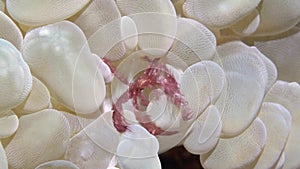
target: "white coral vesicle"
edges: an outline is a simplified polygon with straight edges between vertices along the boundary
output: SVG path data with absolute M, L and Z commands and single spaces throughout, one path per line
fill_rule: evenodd
M 17 116 L 18 115 L 15 115 L 13 111 L 8 111 L 10 112 L 5 113 L 5 115 L 1 117 L 0 118 L 0 139 L 6 138 L 9 137 L 15 133 L 19 125 L 19 120 Z
M 88 42 L 90 46 L 92 52 L 96 54 L 102 58 L 105 58 L 111 60 L 117 60 L 123 57 L 126 52 L 126 48 L 124 43 L 122 39 L 122 32 L 121 18 L 120 18 L 110 22 L 104 26 L 100 27 L 93 35 L 88 38 Z
M 232 24 L 238 20 L 246 16 L 257 7 L 261 0 L 225 0 L 221 1 L 215 0 L 188 0 L 184 3 L 183 8 L 184 14 L 191 18 L 193 18 L 211 27 L 224 27 L 228 26 Z
M 242 19 L 232 25 L 231 28 L 233 31 L 239 35 L 244 36 L 248 36 L 252 34 L 256 31 L 259 26 L 260 22 L 260 18 L 259 11 L 257 10 L 253 10 L 252 12 Z
M 195 117 L 201 114 L 210 103 L 215 102 L 220 95 L 223 90 L 225 83 L 226 79 L 225 78 L 225 74 L 222 68 L 216 63 L 212 61 L 202 61 L 192 65 L 185 70 L 182 76 L 180 84 L 180 89 L 183 94 L 188 102 L 188 106 L 193 112 Z
M 98 70 L 97 59 L 90 51 L 87 41 L 82 31 L 73 23 L 66 21 L 60 22 L 35 29 L 26 34 L 24 41 L 24 46 L 22 52 L 26 61 L 29 65 L 34 75 L 45 83 L 53 97 L 64 105 L 77 113 L 84 114 L 88 114 L 97 112 L 106 94 L 104 80 L 101 71 Z
M 177 21 L 175 9 L 171 1 L 149 0 L 133 1 L 135 0 L 116 0 L 117 4 L 120 10 L 121 14 L 126 15 L 132 18 L 136 25 L 138 33 L 138 47 L 144 50 L 151 49 L 156 49 L 155 51 L 153 50 L 147 51 L 151 54 L 154 54 L 162 56 L 162 55 L 166 54 L 168 50 L 171 46 L 174 40 L 177 29 Z
M 28 66 L 23 59 L 21 54 L 16 47 L 6 40 L 0 39 L 0 85 L 2 90 L 0 90 L 0 114 L 1 114 L 17 106 L 23 102 L 28 95 L 31 90 L 32 84 L 32 76 Z
M 200 23 L 192 19 L 184 18 L 177 18 L 177 30 L 174 43 L 172 45 L 167 55 L 167 59 L 168 63 L 180 69 L 185 70 L 189 66 L 202 60 L 208 60 L 212 58 L 216 51 L 216 39 L 214 34 L 210 30 Z
M 255 47 L 251 47 L 254 53 L 256 53 L 263 62 L 265 66 L 267 73 L 267 77 L 265 79 L 266 91 L 268 91 L 273 85 L 276 81 L 278 77 L 277 65 L 274 64 L 270 58 L 269 58 L 262 53 Z
M 161 169 L 161 165 L 158 156 L 157 152 L 158 154 L 159 145 L 158 140 L 145 129 L 141 126 L 137 125 L 132 125 L 128 127 L 128 129 L 123 135 L 120 139 L 120 142 L 118 146 L 116 154 L 117 156 L 118 163 L 122 169 L 131 169 L 135 168 L 136 169 L 140 168 L 149 169 Z
M 68 121 L 61 112 L 51 109 L 47 109 L 31 114 L 22 116 L 19 120 L 19 127 L 15 135 L 9 144 L 5 148 L 9 165 L 12 169 L 16 169 L 33 168 L 44 162 L 57 159 L 61 157 L 65 152 L 69 144 L 70 131 L 70 127 Z
M 299 124 L 299 119 L 300 113 L 299 115 L 300 106 L 299 108 L 300 96 L 300 87 L 298 83 L 290 83 L 282 81 L 277 81 L 271 88 L 267 94 L 265 98 L 265 101 L 270 102 L 272 102 L 280 104 L 286 108 L 291 114 L 292 116 L 292 120 L 291 129 L 284 149 L 285 155 L 285 161 L 284 168 L 288 169 L 291 168 L 297 168 L 300 166 L 300 162 L 297 157 L 300 155 L 300 148 L 298 145 L 299 141 L 300 143 Z
M 6 154 L 4 150 L 1 141 L 0 143 L 0 168 L 3 169 L 8 169 L 8 164 Z
M 119 11 L 115 1 L 107 0 L 92 0 L 87 6 L 81 14 L 80 12 L 78 16 L 74 19 L 74 23 L 80 27 L 85 34 L 87 38 L 91 37 L 97 30 L 102 28 L 104 26 L 115 20 L 120 19 L 121 15 Z
M 88 125 L 94 121 L 96 119 L 94 118 L 87 118 L 79 116 L 77 116 L 73 114 L 66 112 L 62 112 L 64 116 L 65 116 L 69 123 L 70 129 L 70 137 L 72 137 L 83 129 Z
M 194 154 L 203 154 L 207 153 L 213 149 L 217 143 L 219 139 L 221 133 L 222 125 L 221 120 L 221 116 L 219 110 L 213 105 L 211 105 L 201 114 L 193 124 L 192 128 L 190 132 L 185 139 L 183 143 L 184 147 L 190 152 Z
M 122 40 L 124 40 L 126 48 L 130 51 L 136 48 L 136 47 L 138 43 L 138 33 L 135 22 L 129 17 L 127 16 L 123 16 L 121 19 L 121 30 Z
M 220 111 L 222 118 L 222 134 L 228 136 L 234 136 L 239 134 L 249 127 L 252 122 L 256 117 L 266 90 L 266 85 L 269 78 L 265 63 L 262 60 L 256 50 L 238 41 L 234 41 L 218 46 L 217 55 L 215 61 L 219 63 L 224 70 L 226 77 L 226 86 L 222 92 L 220 98 L 216 101 L 216 105 Z
M 294 81 L 300 83 L 300 68 L 299 70 L 300 58 L 299 56 L 300 50 L 299 46 L 300 42 L 300 33 L 298 32 L 289 36 L 278 38 L 273 40 L 265 41 L 255 41 L 254 43 L 257 48 L 265 55 L 271 60 L 273 61 L 276 66 L 278 70 L 278 79 L 290 82 Z
M 18 50 L 21 50 L 22 45 L 23 41 L 23 36 L 19 28 L 18 27 L 11 18 L 4 13 L 5 12 L 0 11 L 0 23 L 1 27 L 0 32 L 0 38 L 2 38 L 6 40 L 11 42 Z
M 61 0 L 54 1 L 50 0 L 43 1 L 35 0 L 7 0 L 6 5 L 8 13 L 18 22 L 27 25 L 38 26 L 42 25 L 56 22 L 61 21 L 73 15 L 85 6 L 90 0 L 71 0 L 67 1 Z
M 49 161 L 41 164 L 34 169 L 78 169 L 80 168 L 76 166 L 76 165 L 69 161 L 61 160 L 56 160 L 52 161 Z
M 263 0 L 262 3 L 260 11 L 260 16 L 261 20 L 258 29 L 253 35 L 260 36 L 275 35 L 284 32 L 288 30 L 297 24 L 300 20 L 300 1 L 296 0 L 289 0 L 285 1 L 279 0 Z
M 275 166 L 281 155 L 286 143 L 291 127 L 292 117 L 289 111 L 285 108 L 279 104 L 277 104 L 269 102 L 264 102 L 262 105 L 259 116 L 265 125 L 267 130 L 267 140 L 263 150 L 254 168 L 256 169 L 267 168 L 271 168 Z
M 30 93 L 26 99 L 23 103 L 16 107 L 14 110 L 18 115 L 22 115 L 27 114 L 34 113 L 51 107 L 50 94 L 48 89 L 40 80 L 35 77 L 33 77 L 33 80 L 32 89 Z
M 266 142 L 267 132 L 264 123 L 257 117 L 250 126 L 244 132 L 237 136 L 229 138 L 221 138 L 215 148 L 210 152 L 201 156 L 200 157 L 202 165 L 206 168 L 222 168 L 226 169 L 239 168 L 246 168 L 254 164 L 256 159 L 260 154 L 263 149 Z
M 113 125 L 112 118 L 112 111 L 104 113 L 91 123 L 78 133 L 71 138 L 69 146 L 65 154 L 64 159 L 72 162 L 80 168 L 93 169 L 103 168 L 107 168 L 113 158 L 117 148 L 119 141 L 120 133 L 116 131 Z

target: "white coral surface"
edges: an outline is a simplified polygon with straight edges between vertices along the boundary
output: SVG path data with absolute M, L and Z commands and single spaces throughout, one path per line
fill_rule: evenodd
M 184 147 L 187 152 L 197 157 L 197 164 L 206 169 L 269 169 L 273 168 L 300 169 L 300 120 L 300 0 L 88 0 L 0 0 L 0 169 L 163 169 L 166 165 L 160 155 L 177 146 Z M 175 169 L 190 168 L 178 165 Z

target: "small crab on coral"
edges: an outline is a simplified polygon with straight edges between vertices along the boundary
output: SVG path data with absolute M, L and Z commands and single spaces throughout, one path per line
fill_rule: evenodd
M 147 107 L 149 104 L 148 96 L 146 96 L 146 90 L 161 89 L 166 95 L 168 100 L 169 100 L 175 105 L 183 108 L 182 113 L 182 117 L 185 121 L 191 119 L 192 114 L 187 106 L 188 104 L 183 95 L 181 94 L 178 83 L 172 74 L 165 65 L 159 62 L 160 58 L 156 58 L 152 60 L 146 56 L 140 59 L 147 60 L 145 61 L 149 62 L 148 68 L 145 69 L 134 81 L 129 83 L 125 81 L 125 84 L 129 85 L 129 89 L 124 93 L 120 97 L 113 105 L 113 115 L 114 125 L 119 132 L 123 132 L 127 129 L 128 123 L 127 125 L 125 121 L 123 115 L 122 105 L 130 99 L 131 99 L 134 108 L 134 112 L 139 123 L 148 130 L 151 134 L 156 135 L 168 135 L 173 133 L 177 131 L 165 131 L 153 123 L 148 115 L 138 114 L 142 111 L 141 107 Z M 159 95 L 155 96 L 159 98 Z

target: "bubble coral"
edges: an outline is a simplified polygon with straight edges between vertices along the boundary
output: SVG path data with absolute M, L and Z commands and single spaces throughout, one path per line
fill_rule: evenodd
M 300 153 L 299 117 L 300 89 L 300 59 L 299 42 L 300 0 L 222 0 L 92 0 L 46 1 L 30 0 L 0 0 L 0 163 L 0 169 L 65 168 L 80 169 L 139 169 L 143 168 L 160 169 L 168 165 L 161 163 L 161 154 L 177 146 L 184 147 L 188 152 L 197 156 L 197 163 L 204 168 L 216 169 L 251 168 L 261 169 L 270 168 L 280 168 L 289 169 L 300 168 L 298 157 Z

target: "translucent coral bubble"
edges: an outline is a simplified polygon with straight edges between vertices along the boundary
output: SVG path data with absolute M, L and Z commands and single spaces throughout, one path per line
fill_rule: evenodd
M 107 168 L 110 164 L 111 160 L 112 160 L 117 148 L 119 141 L 120 134 L 116 130 L 113 125 L 112 118 L 112 111 L 104 113 L 78 133 L 71 138 L 69 146 L 64 157 L 64 159 L 72 162 L 82 169 L 92 169 Z
M 194 122 L 190 132 L 185 139 L 183 143 L 184 147 L 190 152 L 194 154 L 202 154 L 207 153 L 213 149 L 216 145 L 219 139 L 221 132 L 222 126 L 221 121 L 221 117 L 218 109 L 213 105 L 210 105 L 204 112 L 204 113 L 199 116 Z
M 6 40 L 11 42 L 18 50 L 21 50 L 22 45 L 23 41 L 23 36 L 19 28 L 18 27 L 11 18 L 10 18 L 4 13 L 0 11 L 0 38 L 2 38 Z M 1 3 L 3 1 L 0 1 L 0 5 Z
M 50 93 L 47 87 L 38 79 L 34 77 L 33 76 L 33 80 L 32 89 L 30 93 L 24 102 L 15 108 L 14 110 L 17 114 L 21 115 L 33 113 L 46 109 L 51 107 L 51 103 L 50 99 L 51 99 Z
M 184 18 L 177 18 L 177 30 L 174 42 L 167 55 L 167 59 L 168 63 L 169 63 L 177 68 L 184 70 L 189 66 L 202 60 L 208 60 L 212 58 L 216 51 L 216 39 L 214 35 L 210 30 L 200 23 L 192 19 Z
M 34 169 L 78 169 L 80 168 L 76 166 L 76 165 L 69 161 L 61 160 L 56 160 L 52 161 L 49 161 L 41 164 Z
M 32 84 L 32 76 L 30 70 L 28 66 L 23 59 L 21 54 L 16 47 L 6 40 L 0 39 L 0 88 L 1 86 L 0 95 L 0 114 L 9 110 L 17 106 L 23 102 L 28 95 L 31 90 Z
M 69 144 L 70 130 L 69 124 L 67 120 L 61 112 L 51 109 L 46 109 L 39 112 L 27 115 L 22 116 L 19 121 L 19 128 L 10 143 L 5 148 L 9 165 L 12 169 L 16 169 L 33 168 L 42 163 L 51 160 L 57 159 L 61 157 L 65 152 Z
M 19 125 L 19 120 L 17 116 L 13 111 L 8 111 L 10 112 L 6 112 L 4 116 L 0 117 L 0 139 L 7 138 L 14 134 L 16 131 Z
M 248 36 L 252 34 L 256 31 L 259 26 L 260 22 L 260 18 L 259 11 L 257 10 L 255 10 L 253 11 L 245 17 L 232 25 L 231 28 L 234 32 L 242 36 Z
M 1 141 L 0 143 L 0 168 L 3 169 L 8 169 L 8 164 L 6 154 L 4 150 Z
M 193 18 L 201 22 L 202 23 L 211 27 L 226 27 L 232 24 L 238 20 L 246 16 L 257 7 L 261 0 L 225 0 L 221 1 L 217 0 L 188 0 L 184 3 L 183 8 L 184 12 L 188 17 Z
M 180 83 L 181 85 L 180 89 L 187 100 L 189 108 L 193 111 L 195 117 L 201 114 L 210 103 L 215 102 L 220 95 L 223 90 L 224 85 L 226 80 L 225 78 L 225 74 L 223 70 L 216 62 L 210 61 L 202 61 L 192 65 L 185 70 L 182 76 L 182 78 Z
M 26 34 L 24 41 L 23 54 L 26 61 L 29 65 L 34 75 L 39 79 L 44 82 L 56 100 L 77 113 L 84 114 L 88 114 L 97 112 L 106 94 L 104 80 L 101 71 L 98 69 L 96 56 L 92 55 L 85 37 L 82 31 L 73 23 L 67 21 L 63 21 L 57 23 L 37 28 Z
M 117 60 L 121 58 L 125 54 L 126 50 L 125 46 L 126 44 L 122 36 L 122 21 L 120 12 L 117 6 L 115 1 L 107 0 L 93 0 L 81 14 L 75 19 L 74 18 L 74 23 L 78 25 L 83 31 L 88 39 L 90 47 L 92 52 L 96 54 L 102 58 L 104 57 L 111 60 Z
M 122 20 L 123 19 L 119 18 L 112 21 L 101 27 L 87 39 L 92 52 L 96 54 L 102 58 L 105 58 L 111 60 L 117 60 L 123 57 L 126 51 L 126 49 L 122 35 Z
M 222 133 L 227 136 L 234 136 L 239 134 L 249 127 L 249 126 L 256 117 L 266 90 L 266 85 L 268 81 L 268 73 L 265 64 L 256 50 L 242 43 L 243 42 L 234 41 L 219 46 L 217 51 L 218 53 L 219 59 L 215 59 L 221 66 L 224 70 L 227 82 L 221 95 L 219 99 L 217 100 L 216 105 L 220 111 L 222 118 Z
M 129 0 L 118 0 L 116 1 L 121 13 L 128 16 L 132 18 L 136 25 L 138 33 L 138 45 L 141 49 L 145 50 L 150 49 L 157 49 L 156 54 L 163 56 L 171 46 L 174 40 L 177 28 L 177 22 L 176 13 L 173 5 L 170 1 L 150 0 L 143 0 L 139 1 Z M 153 52 L 150 54 L 154 54 L 154 50 L 149 50 L 148 52 Z
M 92 0 L 88 5 L 84 10 L 84 11 L 77 16 L 74 20 L 74 23 L 80 27 L 83 31 L 87 37 L 89 37 L 93 35 L 97 30 L 102 28 L 104 26 L 117 19 L 120 19 L 121 15 L 115 2 L 116 1 L 106 0 Z
M 254 34 L 254 36 L 263 36 L 279 34 L 288 30 L 297 24 L 300 20 L 300 1 L 298 0 L 288 0 L 284 1 L 280 0 L 263 0 L 262 3 L 260 10 L 260 16 L 261 20 L 259 26 L 257 30 Z
M 142 127 L 138 125 L 131 125 L 128 129 L 122 136 L 120 139 L 120 144 L 119 142 L 116 154 L 117 152 L 117 157 L 118 163 L 122 169 L 142 168 L 149 169 L 161 169 L 161 166 L 160 161 L 158 157 L 158 147 L 159 145 L 157 139 L 152 135 L 145 129 Z
M 132 50 L 135 49 L 138 43 L 138 33 L 137 28 L 135 23 L 130 17 L 124 16 L 121 20 L 121 31 L 122 39 L 125 39 L 125 45 L 128 50 Z
M 295 81 L 299 83 L 300 83 L 300 70 L 299 66 L 300 62 L 300 58 L 299 56 L 300 50 L 299 46 L 300 42 L 300 33 L 298 32 L 296 33 L 288 36 L 275 39 L 267 40 L 269 39 L 254 42 L 255 46 L 265 55 L 271 60 L 273 61 L 276 66 L 278 70 L 278 79 L 286 81 L 291 82 Z
M 246 168 L 252 165 L 260 154 L 266 142 L 267 132 L 264 123 L 258 118 L 253 121 L 253 122 L 243 133 L 237 136 L 229 138 L 221 138 L 215 148 L 210 152 L 206 154 L 200 155 L 201 163 L 205 168 L 222 168 L 226 169 L 239 168 Z
M 299 119 L 300 113 L 299 115 L 300 106 L 299 108 L 300 96 L 300 87 L 298 83 L 290 83 L 282 81 L 277 81 L 270 89 L 266 95 L 265 100 L 266 101 L 268 102 L 272 102 L 280 104 L 283 106 L 290 112 L 292 116 L 292 120 L 291 129 L 284 149 L 285 155 L 285 161 L 284 168 L 299 168 L 300 166 L 300 162 L 297 157 L 299 156 L 300 152 L 300 148 L 298 145 L 299 141 L 300 143 L 299 124 Z
M 85 6 L 90 0 L 70 0 L 66 1 L 62 0 L 55 0 L 57 1 L 49 0 L 42 1 L 36 0 L 6 0 L 6 6 L 9 13 L 16 21 L 21 23 L 27 25 L 37 26 L 56 22 L 61 21 L 73 15 Z
M 255 165 L 255 169 L 267 168 L 271 168 L 276 164 L 280 157 L 285 146 L 291 127 L 290 125 L 292 121 L 292 117 L 289 111 L 281 105 L 279 104 L 268 102 L 264 102 L 262 105 L 259 116 L 265 125 L 266 126 L 267 134 L 267 138 L 265 146 L 259 158 L 257 163 Z M 289 117 L 288 119 L 284 117 Z
M 85 117 L 79 116 L 66 112 L 62 112 L 64 116 L 65 116 L 69 123 L 70 129 L 70 136 L 72 137 L 76 134 L 80 132 L 82 130 L 88 125 L 93 122 L 96 118 L 97 117 Z

